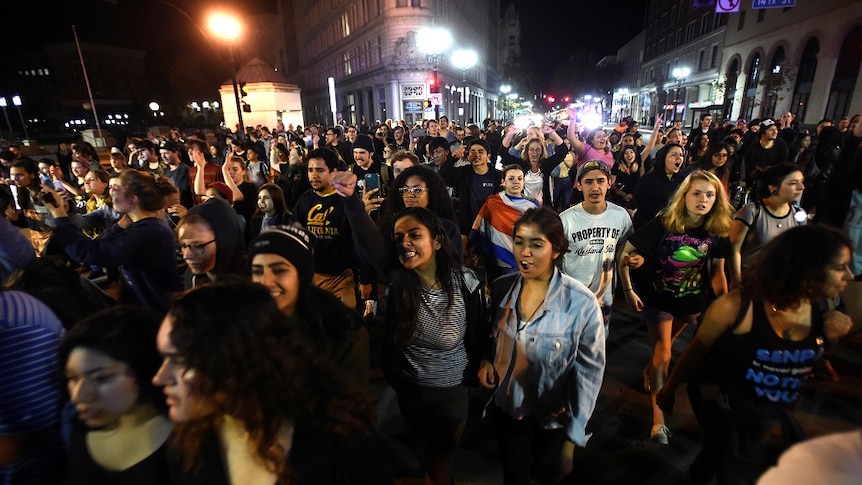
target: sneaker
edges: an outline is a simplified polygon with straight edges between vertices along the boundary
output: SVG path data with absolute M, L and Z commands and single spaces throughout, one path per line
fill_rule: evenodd
M 650 436 L 651 440 L 663 445 L 669 444 L 669 439 L 672 435 L 669 429 L 663 424 L 657 424 L 652 426 Z

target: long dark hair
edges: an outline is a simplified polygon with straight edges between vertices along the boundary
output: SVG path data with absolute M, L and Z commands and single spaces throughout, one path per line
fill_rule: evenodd
M 279 219 L 279 224 L 283 224 L 284 215 L 289 213 L 286 202 L 283 189 L 277 185 L 272 183 L 268 183 L 261 185 L 256 194 L 260 194 L 261 191 L 266 190 L 273 201 L 276 213 Z M 256 204 L 256 208 L 252 218 L 253 221 L 258 221 L 258 226 L 255 230 L 259 230 L 259 222 L 265 215 L 260 208 L 260 206 Z
M 391 265 L 388 312 L 395 320 L 395 343 L 400 347 L 405 346 L 416 330 L 419 307 L 423 288 L 416 272 L 405 268 L 398 259 L 398 244 L 391 255 L 392 259 Z M 440 242 L 440 248 L 435 252 L 436 278 L 448 296 L 448 308 L 453 304 L 455 288 L 453 281 L 453 272 L 460 279 L 459 264 L 453 248 L 449 241 L 445 230 L 439 218 L 430 210 L 418 207 L 408 207 L 397 213 L 393 219 L 393 226 L 399 220 L 405 217 L 412 217 L 427 228 L 432 238 Z M 394 239 L 394 234 L 389 236 Z
M 726 163 L 722 166 L 717 168 L 713 173 L 726 185 L 730 175 L 730 168 L 733 162 L 733 156 L 729 147 L 728 144 L 722 141 L 714 141 L 709 144 L 704 154 L 700 159 L 698 163 L 699 168 L 708 171 L 712 171 L 713 166 L 712 161 L 712 156 L 717 154 L 724 150 L 727 152 L 728 156 Z
M 742 286 L 745 292 L 754 300 L 767 300 L 780 309 L 795 308 L 804 298 L 813 302 L 824 297 L 821 286 L 826 279 L 826 275 L 842 248 L 852 248 L 852 244 L 846 233 L 841 230 L 825 224 L 810 224 L 789 229 L 772 239 L 756 254 L 750 267 L 743 272 Z
M 80 321 L 71 328 L 60 343 L 58 357 L 61 368 L 65 368 L 69 355 L 77 348 L 89 349 L 126 364 L 135 377 L 138 393 L 137 403 L 150 405 L 163 414 L 168 413 L 162 390 L 153 385 L 152 380 L 162 363 L 162 359 L 157 350 L 155 343 L 161 317 L 143 308 L 125 305 L 102 310 Z
M 169 314 L 174 319 L 170 339 L 188 368 L 196 371 L 192 392 L 216 405 L 218 415 L 176 424 L 174 441 L 184 455 L 187 470 L 195 466 L 203 437 L 214 428 L 220 416 L 229 415 L 242 423 L 257 454 L 270 471 L 284 477 L 290 474 L 289 463 L 284 463 L 284 450 L 279 443 L 279 430 L 290 421 L 324 429 L 344 438 L 367 436 L 370 432 L 373 407 L 366 393 L 343 378 L 331 362 L 322 360 L 294 331 L 265 287 L 254 283 L 233 281 L 209 284 L 187 291 L 173 302 Z
M 419 165 L 414 165 L 403 170 L 393 182 L 385 203 L 384 215 L 382 222 L 384 227 L 393 222 L 393 216 L 405 208 L 403 199 L 398 189 L 405 186 L 407 180 L 411 177 L 415 176 L 421 179 L 426 185 L 428 196 L 428 209 L 433 212 L 439 217 L 455 221 L 455 213 L 452 200 L 447 191 L 445 184 L 438 174 L 429 168 Z

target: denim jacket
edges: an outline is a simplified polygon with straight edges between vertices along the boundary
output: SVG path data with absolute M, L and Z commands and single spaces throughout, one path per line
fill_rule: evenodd
M 605 331 L 601 310 L 593 293 L 583 285 L 555 268 L 547 295 L 533 321 L 526 325 L 518 318 L 517 305 L 523 279 L 519 273 L 502 277 L 495 281 L 492 290 L 492 307 L 496 313 L 494 366 L 499 384 L 490 401 L 516 420 L 531 415 L 546 429 L 565 428 L 567 437 L 577 445 L 583 447 L 589 438 L 584 429 L 591 416 L 601 387 L 605 365 Z

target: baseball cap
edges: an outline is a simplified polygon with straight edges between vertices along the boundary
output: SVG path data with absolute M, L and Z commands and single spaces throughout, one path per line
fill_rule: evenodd
M 586 172 L 593 170 L 599 170 L 605 173 L 610 180 L 611 175 L 611 171 L 609 166 L 602 161 L 598 160 L 588 160 L 579 167 L 577 171 L 576 178 L 579 182 Z

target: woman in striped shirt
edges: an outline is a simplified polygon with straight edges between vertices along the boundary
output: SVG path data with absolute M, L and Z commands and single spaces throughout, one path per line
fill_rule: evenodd
M 453 483 L 452 470 L 454 455 L 467 419 L 468 393 L 466 385 L 474 383 L 483 347 L 489 334 L 486 322 L 483 286 L 474 273 L 460 264 L 440 219 L 432 212 L 422 207 L 407 207 L 393 217 L 394 257 L 398 260 L 392 262 L 387 317 L 387 377 L 396 391 L 400 411 L 414 439 L 425 444 L 423 460 L 430 482 L 441 485 Z

